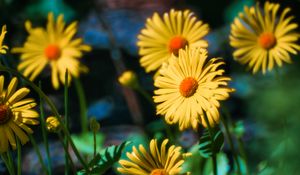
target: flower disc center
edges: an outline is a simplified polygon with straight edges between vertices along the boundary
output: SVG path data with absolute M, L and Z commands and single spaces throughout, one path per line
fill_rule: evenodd
M 266 32 L 264 33 L 263 33 L 259 36 L 258 41 L 261 47 L 265 49 L 269 49 L 273 48 L 276 44 L 276 39 L 273 33 Z
M 48 45 L 45 49 L 44 52 L 46 56 L 49 60 L 57 60 L 61 55 L 61 50 L 58 46 L 54 44 L 52 44 Z
M 190 77 L 186 78 L 181 82 L 180 87 L 180 91 L 181 95 L 185 97 L 189 97 L 193 95 L 196 91 L 198 87 L 198 83 L 194 78 Z
M 169 51 L 175 55 L 178 56 L 178 53 L 181 48 L 183 48 L 188 45 L 188 43 L 186 39 L 180 36 L 176 36 L 172 38 L 169 43 Z
M 11 117 L 10 114 L 10 110 L 8 106 L 6 105 L 0 105 L 0 124 L 4 124 L 8 122 Z
M 150 175 L 168 175 L 168 173 L 163 169 L 154 169 L 151 173 Z

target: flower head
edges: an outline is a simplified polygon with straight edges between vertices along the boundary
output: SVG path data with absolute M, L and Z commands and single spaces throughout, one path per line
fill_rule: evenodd
M 203 37 L 208 34 L 209 28 L 207 24 L 203 24 L 203 22 L 198 20 L 193 13 L 188 10 L 182 11 L 172 10 L 170 12 L 166 13 L 161 17 L 156 13 L 154 13 L 153 17 L 147 19 L 146 27 L 140 31 L 142 32 L 138 37 L 139 54 L 142 56 L 140 60 L 141 65 L 145 68 L 147 72 L 156 70 L 161 67 L 162 63 L 166 61 L 170 58 L 172 54 L 178 56 L 179 49 L 183 49 L 187 46 L 192 48 L 197 47 L 201 47 L 205 48 L 208 46 L 207 41 L 203 40 Z
M 296 30 L 298 26 L 296 23 L 292 23 L 291 20 L 295 17 L 286 15 L 292 10 L 289 8 L 284 8 L 281 14 L 278 16 L 280 4 L 265 2 L 263 10 L 262 8 L 261 10 L 258 3 L 255 7 L 244 7 L 244 13 L 240 13 L 231 26 L 230 45 L 236 49 L 233 54 L 235 59 L 242 64 L 247 64 L 254 74 L 261 69 L 264 74 L 268 68 L 269 71 L 273 69 L 274 65 L 281 67 L 283 62 L 292 63 L 290 54 L 296 54 L 300 50 L 300 46 L 296 43 L 300 35 Z
M 90 121 L 90 127 L 91 131 L 95 132 L 99 131 L 100 127 L 100 125 L 96 119 L 97 118 L 91 118 Z
M 35 100 L 31 98 L 23 98 L 31 91 L 26 88 L 22 88 L 17 90 L 18 79 L 14 77 L 10 82 L 7 89 L 4 89 L 4 76 L 0 76 L 0 153 L 6 152 L 9 148 L 9 144 L 11 145 L 12 149 L 16 149 L 16 139 L 19 139 L 22 145 L 29 141 L 27 134 L 31 134 L 34 132 L 26 125 L 35 125 L 39 124 L 38 119 L 39 115 L 35 110 L 31 109 L 36 106 Z
M 179 124 L 180 131 L 191 127 L 196 130 L 201 123 L 204 127 L 208 127 L 204 117 L 206 115 L 211 126 L 213 126 L 219 122 L 219 113 L 218 109 L 220 105 L 218 100 L 224 100 L 229 97 L 229 93 L 234 90 L 228 87 L 228 83 L 231 79 L 228 77 L 223 75 L 224 71 L 218 67 L 225 64 L 221 58 L 213 58 L 209 60 L 207 58 L 207 50 L 200 48 L 186 48 L 185 50 L 180 49 L 178 58 L 173 57 L 169 61 L 168 65 L 164 66 L 155 80 L 154 84 L 158 89 L 154 91 L 154 102 L 158 104 L 156 108 L 158 114 L 164 115 L 166 122 L 170 124 L 180 123 Z
M 46 119 L 46 126 L 48 131 L 51 132 L 55 133 L 60 131 L 62 126 L 61 125 L 60 121 L 56 118 L 58 117 L 50 116 Z
M 176 147 L 175 145 L 167 146 L 168 140 L 169 139 L 165 139 L 162 143 L 160 149 L 158 147 L 157 140 L 153 138 L 150 142 L 150 149 L 149 151 L 144 148 L 141 144 L 138 149 L 133 145 L 133 152 L 131 153 L 127 152 L 127 156 L 130 160 L 120 160 L 121 167 L 117 169 L 120 173 L 128 175 L 176 175 L 180 173 L 182 169 L 181 165 L 182 166 L 184 162 L 184 154 L 181 153 L 181 147 Z
M 29 34 L 25 43 L 23 47 L 13 48 L 12 53 L 21 53 L 21 62 L 18 66 L 18 70 L 23 71 L 24 76 L 30 77 L 30 80 L 34 80 L 46 66 L 49 64 L 53 73 L 51 75 L 53 87 L 57 90 L 59 87 L 59 81 L 65 84 L 65 73 L 67 69 L 69 74 L 75 77 L 79 77 L 80 73 L 89 70 L 85 66 L 81 64 L 79 60 L 82 56 L 82 51 L 90 51 L 91 47 L 87 45 L 82 44 L 82 38 L 73 38 L 77 30 L 77 22 L 72 22 L 69 26 L 65 26 L 65 22 L 63 20 L 63 15 L 59 15 L 56 22 L 54 18 L 53 13 L 49 13 L 48 18 L 48 23 L 46 29 L 40 27 L 32 28 L 31 24 L 28 20 L 25 24 L 25 26 Z M 69 81 L 71 81 L 71 76 L 69 76 Z
M 121 76 L 118 79 L 119 83 L 124 86 L 134 88 L 134 89 L 138 87 L 138 83 L 137 74 L 136 76 L 135 72 L 129 70 L 124 72 L 123 72 Z
M 3 27 L 2 25 L 2 30 L 0 36 L 0 53 L 2 54 L 6 54 L 8 47 L 9 46 L 3 45 L 3 43 L 4 39 L 7 32 L 6 29 L 6 25 L 4 25 Z

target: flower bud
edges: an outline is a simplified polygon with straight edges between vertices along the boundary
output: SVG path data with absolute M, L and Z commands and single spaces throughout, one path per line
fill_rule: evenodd
M 61 124 L 59 120 L 55 117 L 53 116 L 49 116 L 46 120 L 46 127 L 49 132 L 51 132 L 55 133 L 59 132 L 61 128 Z
M 100 125 L 95 118 L 91 118 L 90 121 L 90 127 L 91 131 L 95 132 L 99 131 L 100 127 Z
M 135 74 L 136 73 L 130 70 L 127 71 L 123 72 L 123 73 L 118 79 L 120 84 L 126 87 L 129 87 L 134 89 L 138 88 L 138 84 L 137 75 Z

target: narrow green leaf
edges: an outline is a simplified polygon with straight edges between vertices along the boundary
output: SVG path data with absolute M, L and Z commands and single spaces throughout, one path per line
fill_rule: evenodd
M 212 132 L 213 136 L 213 138 L 212 140 L 208 130 L 209 129 L 206 129 L 200 139 L 199 147 L 199 151 L 202 156 L 206 158 L 212 157 L 213 153 L 218 153 L 221 149 L 224 143 L 224 136 L 221 130 L 218 127 L 214 128 L 213 128 Z M 212 141 L 213 139 L 213 143 Z

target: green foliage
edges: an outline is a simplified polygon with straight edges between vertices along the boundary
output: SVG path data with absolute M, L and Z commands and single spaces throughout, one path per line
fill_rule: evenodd
M 217 169 L 218 175 L 226 175 L 229 171 L 230 170 L 229 161 L 225 153 L 220 153 L 218 154 L 217 155 L 217 166 L 218 164 Z M 213 173 L 212 160 L 210 159 L 207 161 L 206 162 L 204 168 L 203 174 L 206 175 L 212 175 Z
M 89 171 L 90 172 L 85 172 L 87 171 L 83 170 L 78 174 L 86 175 L 91 174 L 95 174 L 100 175 L 98 174 L 103 174 L 116 162 L 120 159 L 122 152 L 126 145 L 127 145 L 131 142 L 124 142 L 121 144 L 116 146 L 116 145 L 111 146 L 103 150 L 99 153 L 88 163 Z
M 84 134 L 77 135 L 73 135 L 71 136 L 73 141 L 80 152 L 86 154 L 93 154 L 93 146 L 94 142 L 93 137 L 93 133 L 82 133 Z M 97 147 L 97 151 L 99 152 L 102 148 L 103 143 L 104 139 L 104 135 L 101 133 L 96 133 Z
M 211 136 L 208 129 L 206 129 L 200 139 L 199 148 L 200 155 L 206 158 L 212 157 L 213 153 L 218 153 L 221 149 L 224 143 L 224 136 L 220 128 L 216 127 L 217 128 L 212 128 L 212 138 Z

